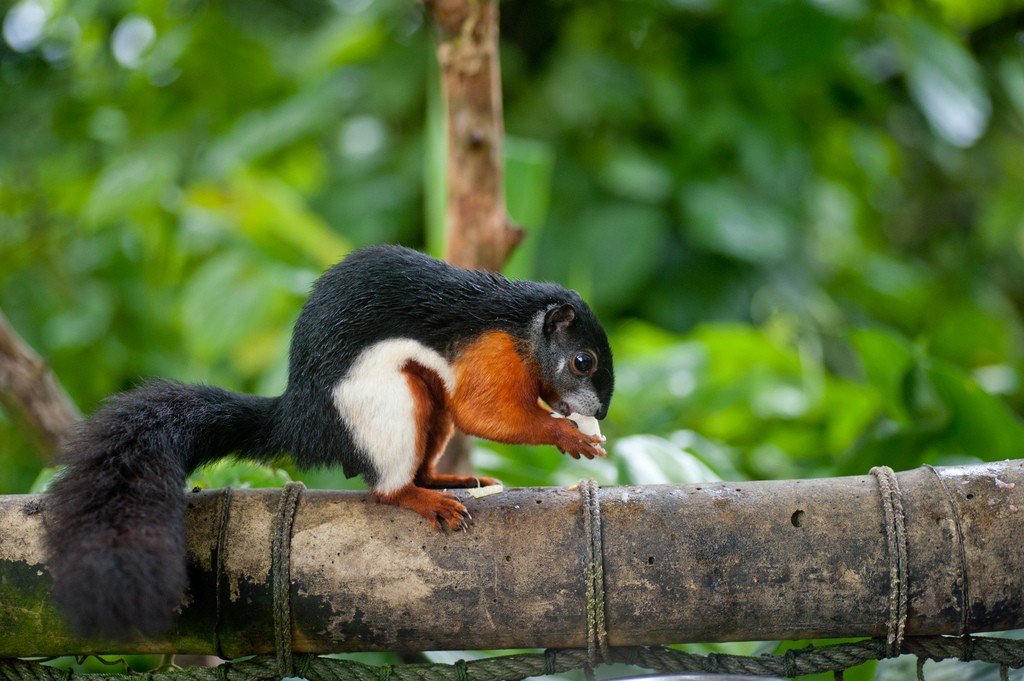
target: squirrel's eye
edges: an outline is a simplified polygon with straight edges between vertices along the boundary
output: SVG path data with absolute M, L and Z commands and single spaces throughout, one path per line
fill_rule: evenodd
M 597 364 L 597 360 L 593 353 L 589 351 L 580 351 L 573 356 L 570 364 L 572 371 L 578 375 L 583 376 L 589 376 L 596 370 Z

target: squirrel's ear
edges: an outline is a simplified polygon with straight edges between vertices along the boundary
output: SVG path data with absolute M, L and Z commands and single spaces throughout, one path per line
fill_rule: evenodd
M 557 331 L 566 329 L 572 325 L 576 318 L 577 314 L 575 308 L 570 304 L 564 304 L 552 308 L 546 313 L 544 323 L 544 332 L 546 336 L 550 336 Z

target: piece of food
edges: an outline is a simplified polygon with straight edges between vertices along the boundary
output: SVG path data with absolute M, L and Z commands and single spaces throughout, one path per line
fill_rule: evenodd
M 504 490 L 503 485 L 499 484 L 485 486 L 474 488 L 467 488 L 467 492 L 474 498 L 480 498 L 500 493 Z
M 575 423 L 584 434 L 598 437 L 603 443 L 606 439 L 601 433 L 598 420 L 592 416 L 586 416 L 576 413 L 572 413 L 567 418 Z

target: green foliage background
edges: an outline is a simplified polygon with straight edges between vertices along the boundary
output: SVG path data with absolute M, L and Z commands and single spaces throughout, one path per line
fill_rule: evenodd
M 607 323 L 616 353 L 618 390 L 606 427 L 613 455 L 602 462 L 575 463 L 547 448 L 481 446 L 477 465 L 511 484 L 561 484 L 590 476 L 608 484 L 860 474 L 879 463 L 897 468 L 1021 456 L 1024 212 L 1024 63 L 1019 37 L 1024 17 L 1019 0 L 900 0 L 604 1 L 527 0 L 502 4 L 509 210 L 531 233 L 509 269 L 516 276 L 558 280 L 581 291 Z M 315 275 L 357 245 L 396 241 L 438 252 L 441 241 L 442 141 L 432 34 L 420 4 L 405 0 L 114 1 L 25 0 L 2 5 L 4 41 L 0 42 L 0 305 L 20 333 L 47 358 L 84 412 L 144 377 L 159 375 L 273 395 L 283 388 L 290 326 Z M 0 492 L 26 492 L 43 466 L 0 414 Z M 310 484 L 349 486 L 335 471 L 303 475 Z

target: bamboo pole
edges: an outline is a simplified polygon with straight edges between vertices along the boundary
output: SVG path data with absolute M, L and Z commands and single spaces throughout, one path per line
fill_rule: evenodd
M 890 607 L 894 586 L 907 597 L 906 636 L 1005 630 L 1024 627 L 1024 551 L 1021 541 L 1024 501 L 1024 460 L 962 467 L 922 468 L 898 474 L 906 552 L 905 583 L 895 585 L 890 569 L 894 555 L 877 478 L 870 476 L 810 480 L 605 488 L 599 491 L 606 642 L 613 646 L 679 642 L 883 636 L 892 629 Z M 476 519 L 468 533 L 435 534 L 414 513 L 375 504 L 362 492 L 305 491 L 299 500 L 292 527 L 290 588 L 293 648 L 296 652 L 583 647 L 588 643 L 585 509 L 579 489 L 533 488 L 477 499 L 459 492 Z M 279 498 L 278 490 L 212 491 L 187 494 L 191 588 L 172 636 L 117 647 L 117 652 L 210 653 L 231 657 L 275 650 L 270 548 Z M 48 593 L 50 584 L 41 545 L 45 496 L 0 496 L 0 656 L 111 652 L 108 643 L 72 639 L 62 627 Z

